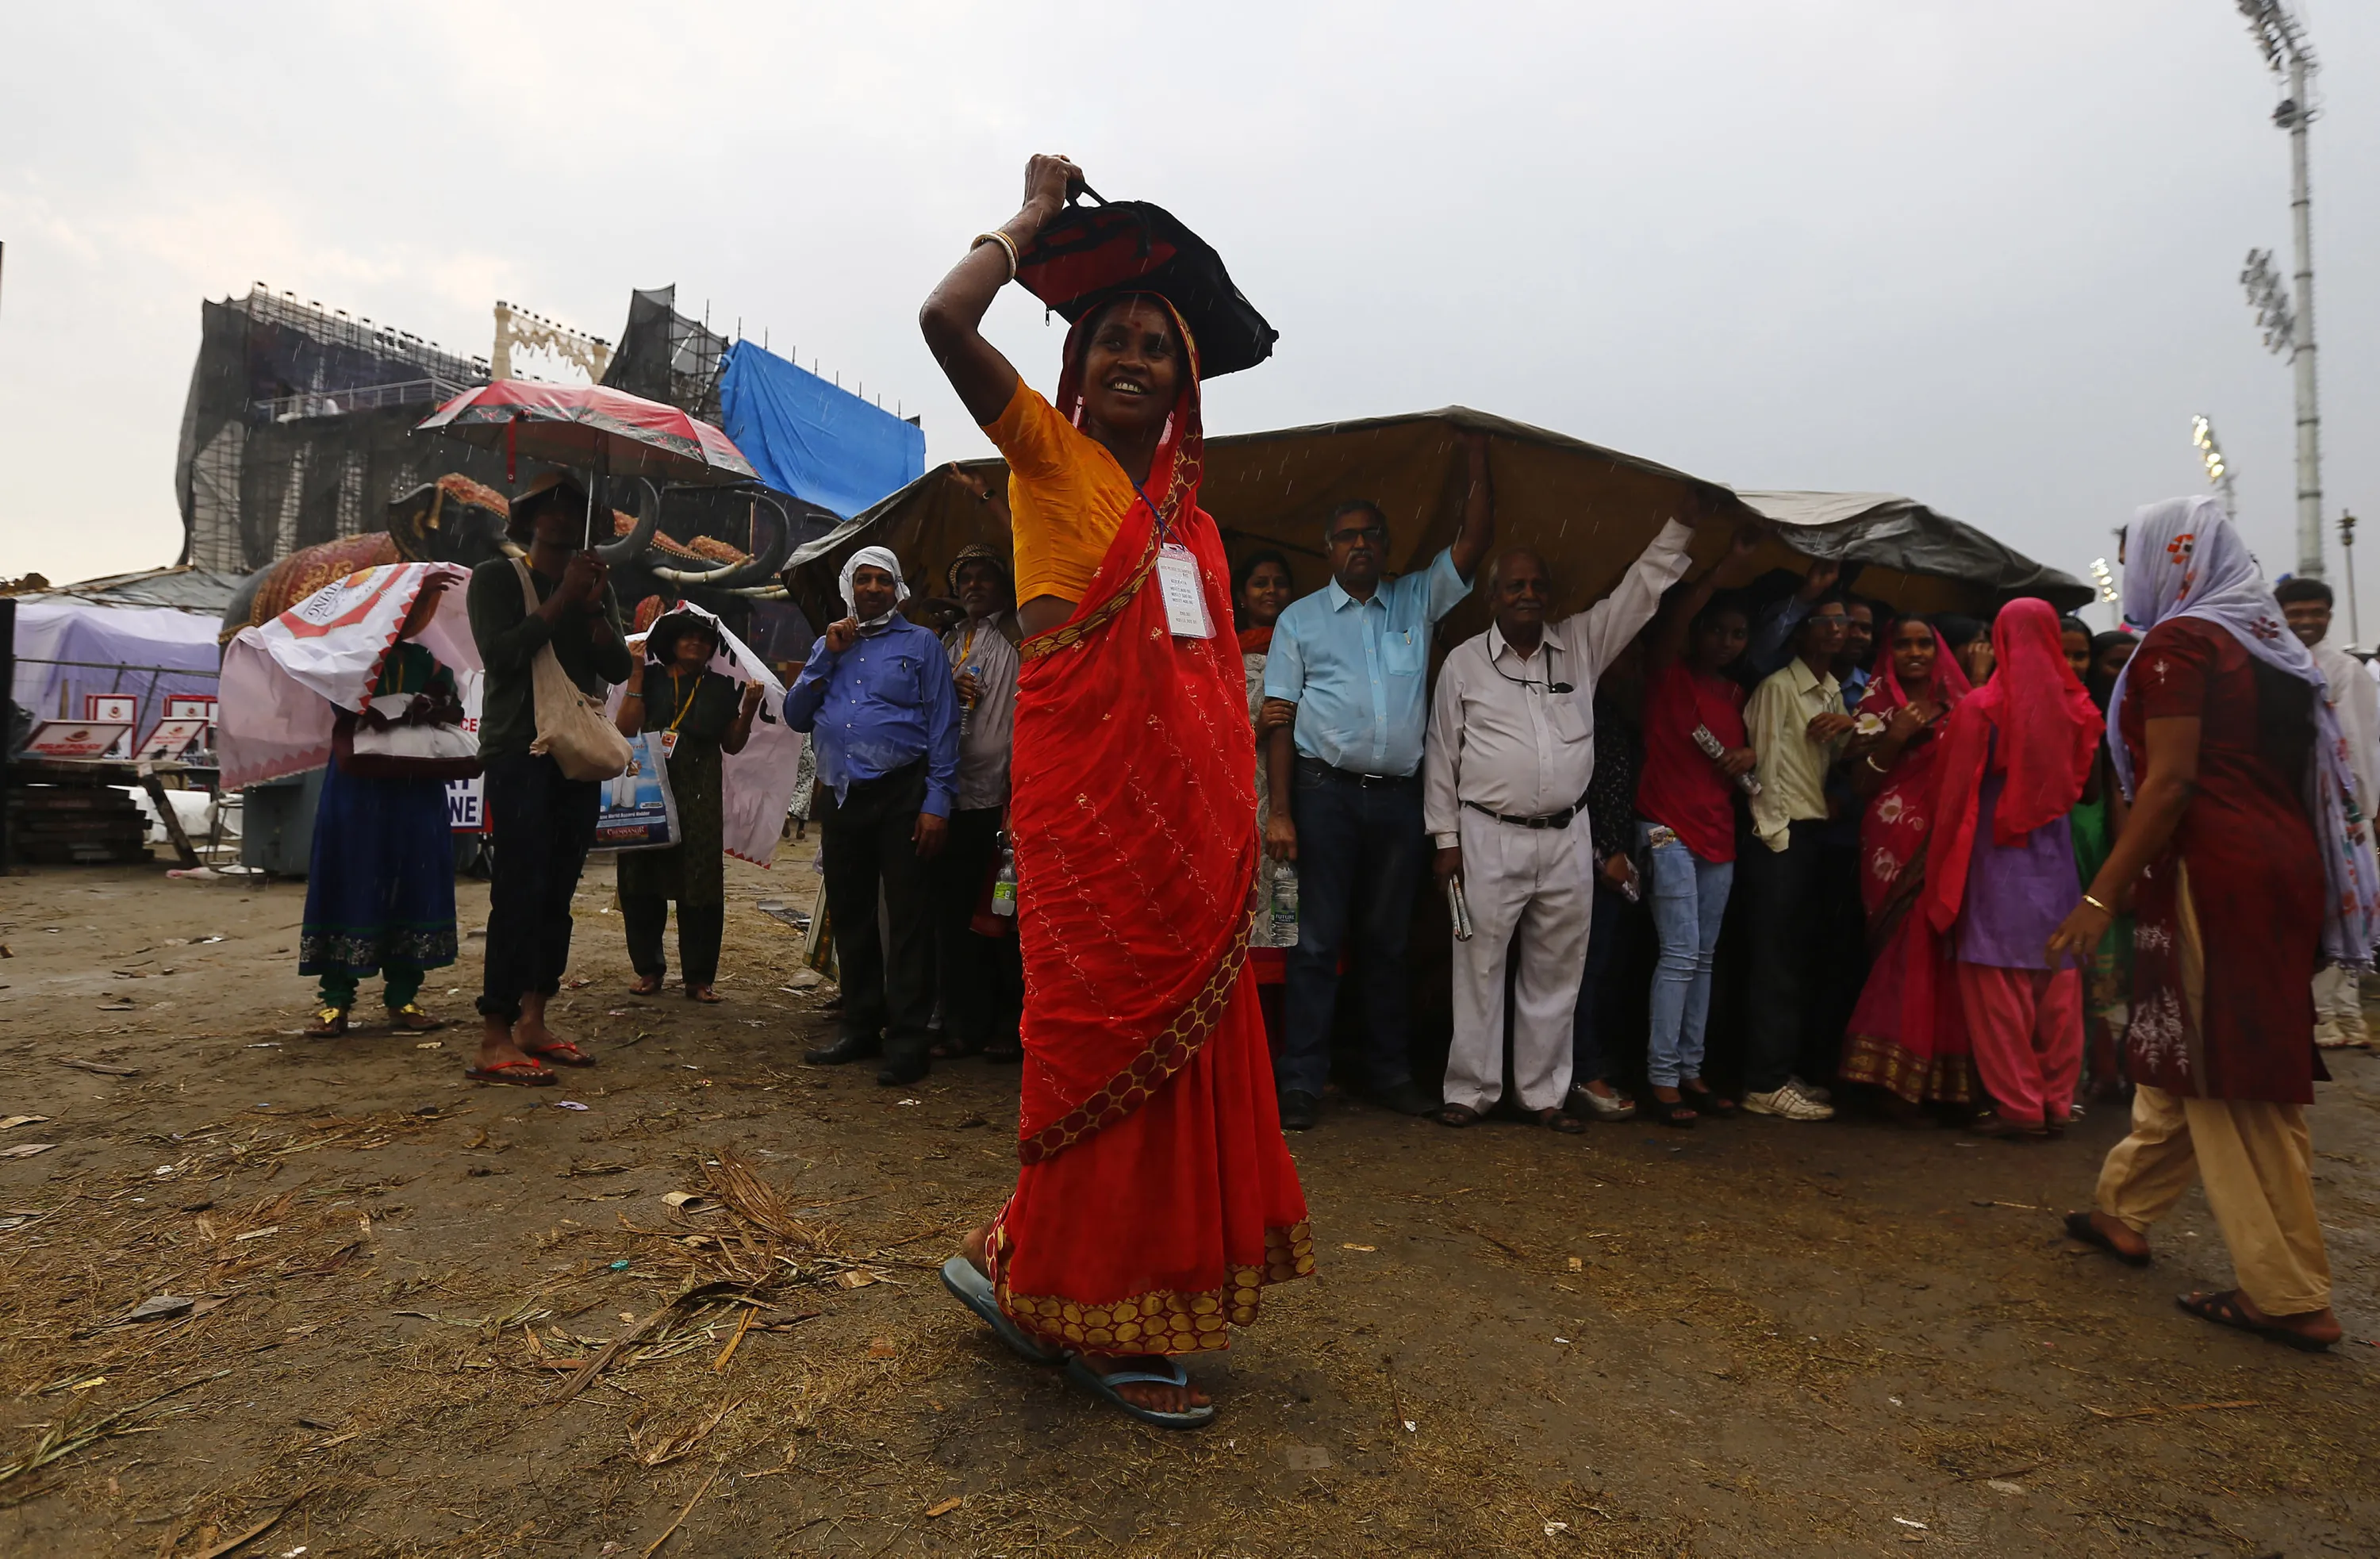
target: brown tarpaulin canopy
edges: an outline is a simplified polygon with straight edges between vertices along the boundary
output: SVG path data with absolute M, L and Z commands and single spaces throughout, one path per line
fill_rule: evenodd
M 1799 568 L 1809 555 L 1860 564 L 1855 589 L 1907 609 L 1986 612 L 2014 594 L 2041 594 L 2066 610 L 2089 601 L 2091 588 L 2020 555 L 1974 530 L 1908 499 L 1878 494 L 1741 493 L 1657 463 L 1464 408 L 1208 439 L 1200 504 L 1217 520 L 1233 559 L 1262 546 L 1289 556 L 1300 595 L 1320 588 L 1329 577 L 1321 540 L 1323 517 L 1338 503 L 1359 497 L 1378 502 L 1389 517 L 1390 567 L 1407 571 L 1453 539 L 1465 484 L 1461 432 L 1488 433 L 1497 501 L 1497 551 L 1525 545 L 1543 554 L 1554 582 L 1556 615 L 1584 608 L 1608 591 L 1671 517 L 1697 524 L 1696 557 L 1706 563 L 1718 555 L 1737 524 L 1761 518 L 1778 528 L 1759 562 Z M 790 566 L 795 596 L 815 624 L 843 615 L 836 580 L 843 561 L 860 545 L 887 545 L 901 559 L 913 592 L 942 596 L 948 562 L 971 542 L 1007 554 L 1011 541 L 998 517 L 953 469 L 1004 486 L 1005 463 L 990 459 L 937 468 L 794 554 Z M 1445 621 L 1438 644 L 1455 644 L 1488 626 L 1485 592 L 1477 592 Z

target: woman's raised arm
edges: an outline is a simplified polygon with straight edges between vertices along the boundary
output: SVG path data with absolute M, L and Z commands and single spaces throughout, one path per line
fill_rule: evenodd
M 1064 205 L 1070 190 L 1081 184 L 1082 172 L 1063 157 L 1036 154 L 1027 164 L 1024 207 L 996 231 L 1007 240 L 1006 245 L 986 234 L 944 277 L 922 306 L 918 322 L 930 350 L 969 413 L 980 426 L 993 423 L 1007 408 L 1020 377 L 1011 363 L 979 334 L 979 325 L 995 296 L 1013 277 L 1011 254 L 1023 251 Z

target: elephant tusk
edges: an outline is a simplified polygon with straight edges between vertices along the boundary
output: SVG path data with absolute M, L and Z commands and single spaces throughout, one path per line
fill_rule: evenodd
M 503 554 L 510 558 L 525 560 L 528 554 L 524 549 L 508 538 L 503 538 L 498 543 Z
M 680 585 L 692 585 L 727 593 L 776 579 L 792 544 L 793 528 L 789 516 L 775 497 L 762 493 L 753 494 L 757 530 L 757 508 L 764 505 L 773 512 L 774 525 L 764 545 L 756 543 L 755 554 L 743 562 L 706 570 L 681 570 L 648 566 L 650 571 L 657 578 Z
M 649 481 L 637 478 L 637 484 L 644 489 L 648 501 L 641 508 L 636 523 L 628 535 L 591 548 L 596 556 L 608 566 L 617 566 L 638 559 L 648 548 L 658 527 L 662 505 L 658 489 Z
M 747 568 L 747 564 L 736 563 L 704 571 L 688 570 L 651 566 L 647 569 L 655 579 L 684 586 L 705 586 Z
M 789 593 L 782 584 L 763 587 L 747 587 L 733 589 L 722 592 L 746 599 L 783 601 L 792 599 Z

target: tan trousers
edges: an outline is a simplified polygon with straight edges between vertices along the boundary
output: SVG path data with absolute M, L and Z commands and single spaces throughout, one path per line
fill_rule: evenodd
M 2362 1043 L 2369 1038 L 2362 1012 L 2359 975 L 2333 965 L 2313 976 L 2313 990 L 2317 1022 L 2316 1040 Z
M 2310 1139 L 2301 1106 L 2264 1102 L 2185 1098 L 2146 1086 L 2136 1088 L 2131 1134 L 2109 1152 L 2096 1188 L 2096 1207 L 2140 1233 L 2167 1213 L 2197 1176 L 2230 1252 L 2239 1285 L 2261 1312 L 2278 1317 L 2321 1310 L 2331 1305 L 2330 1272 L 2312 1191 Z

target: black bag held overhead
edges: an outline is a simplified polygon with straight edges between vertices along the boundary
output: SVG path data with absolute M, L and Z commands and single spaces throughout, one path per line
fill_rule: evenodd
M 1235 287 L 1216 251 L 1178 219 L 1156 205 L 1139 201 L 1101 202 L 1095 207 L 1071 203 L 1047 225 L 1019 259 L 1017 280 L 1071 324 L 1118 291 L 1147 292 L 1164 297 L 1178 311 L 1195 337 L 1202 379 L 1251 368 L 1269 357 L 1278 334 Z M 1078 192 L 1097 202 L 1101 199 L 1086 187 Z

